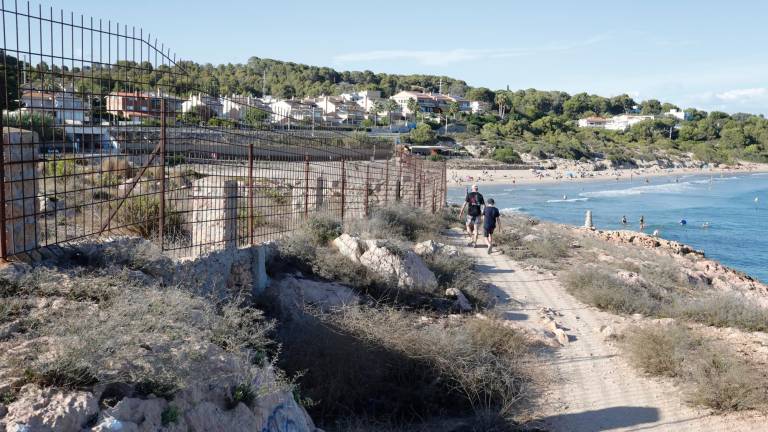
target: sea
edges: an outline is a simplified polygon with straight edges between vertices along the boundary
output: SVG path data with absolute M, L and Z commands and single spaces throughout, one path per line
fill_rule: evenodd
M 649 233 L 659 229 L 660 237 L 681 242 L 703 251 L 707 256 L 748 274 L 764 282 L 768 282 L 768 173 L 750 173 L 738 175 L 708 175 L 668 176 L 645 179 L 579 182 L 567 180 L 557 184 L 497 185 L 479 185 L 486 201 L 493 197 L 502 213 L 524 213 L 543 220 L 579 226 L 584 225 L 585 211 L 592 210 L 594 225 L 599 229 L 628 229 L 639 230 L 639 217 L 644 217 L 646 226 L 644 232 Z M 449 188 L 447 201 L 460 204 L 464 199 L 468 185 Z M 624 215 L 628 222 L 627 226 L 621 223 Z

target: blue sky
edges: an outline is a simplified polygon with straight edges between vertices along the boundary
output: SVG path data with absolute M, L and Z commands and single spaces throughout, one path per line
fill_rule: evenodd
M 440 74 L 462 79 L 474 86 L 552 89 L 573 93 L 585 91 L 606 96 L 627 93 L 639 100 L 651 98 L 714 111 L 768 113 L 768 25 L 768 2 L 737 0 L 727 2 L 679 0 L 609 1 L 410 1 L 390 0 L 382 2 L 274 1 L 133 0 L 129 1 L 73 0 L 42 3 L 91 16 L 139 26 L 157 36 L 181 58 L 210 63 L 244 63 L 251 56 L 333 67 L 342 70 L 371 70 L 376 72 Z

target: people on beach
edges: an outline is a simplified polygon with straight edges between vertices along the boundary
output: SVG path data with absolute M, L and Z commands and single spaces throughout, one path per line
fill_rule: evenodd
M 484 233 L 487 246 L 487 253 L 491 255 L 492 249 L 492 239 L 493 233 L 497 227 L 500 227 L 500 212 L 495 206 L 495 199 L 488 199 L 488 205 L 484 208 L 483 217 Z
M 467 216 L 465 221 L 467 234 L 471 238 L 467 246 L 476 246 L 479 227 L 485 204 L 483 195 L 478 192 L 478 185 L 473 183 L 472 191 L 466 195 L 465 201 L 460 210 L 459 217 L 463 217 L 464 211 L 467 208 Z

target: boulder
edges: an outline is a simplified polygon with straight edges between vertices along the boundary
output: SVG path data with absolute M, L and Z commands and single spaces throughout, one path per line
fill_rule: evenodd
M 360 300 L 359 296 L 347 286 L 336 283 L 318 281 L 288 276 L 274 282 L 268 290 L 268 294 L 276 299 L 284 313 L 294 316 L 296 311 L 302 311 L 306 305 L 317 307 L 322 311 L 326 311 L 340 308 L 346 305 L 357 304 Z
M 445 290 L 445 295 L 456 300 L 455 305 L 457 309 L 463 312 L 468 312 L 472 310 L 472 306 L 466 297 L 459 289 L 455 288 L 449 288 Z
M 98 413 L 98 402 L 92 393 L 80 391 L 67 392 L 51 389 L 42 389 L 30 383 L 21 389 L 18 399 L 7 407 L 8 411 L 3 421 L 7 429 L 12 431 L 19 430 L 60 432 L 79 431 Z
M 418 243 L 413 247 L 414 252 L 420 256 L 425 256 L 435 254 L 443 254 L 449 256 L 454 256 L 458 255 L 458 249 L 454 246 L 448 245 L 430 240 Z
M 359 259 L 362 264 L 374 272 L 386 278 L 391 278 L 397 281 L 398 287 L 427 292 L 432 292 L 437 288 L 438 284 L 436 277 L 427 267 L 421 257 L 411 250 L 398 251 L 386 242 L 378 240 L 370 240 L 366 242 L 367 249 Z
M 340 254 L 356 262 L 360 262 L 360 258 L 364 251 L 363 250 L 360 238 L 344 233 L 332 241 L 333 246 L 338 250 Z

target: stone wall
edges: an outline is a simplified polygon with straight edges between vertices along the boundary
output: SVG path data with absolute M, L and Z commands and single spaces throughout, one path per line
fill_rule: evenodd
M 3 131 L 5 170 L 5 180 L 6 244 L 8 256 L 36 249 L 38 245 L 37 219 L 36 215 L 38 204 L 38 192 L 37 179 L 41 177 L 39 162 L 38 141 L 38 136 L 35 132 L 21 129 L 5 127 Z
M 211 176 L 193 182 L 192 203 L 193 207 L 192 216 L 192 243 L 195 247 L 195 255 L 218 249 L 237 248 L 237 230 L 238 210 L 237 206 L 238 190 L 238 183 L 234 180 L 226 180 L 219 177 Z

